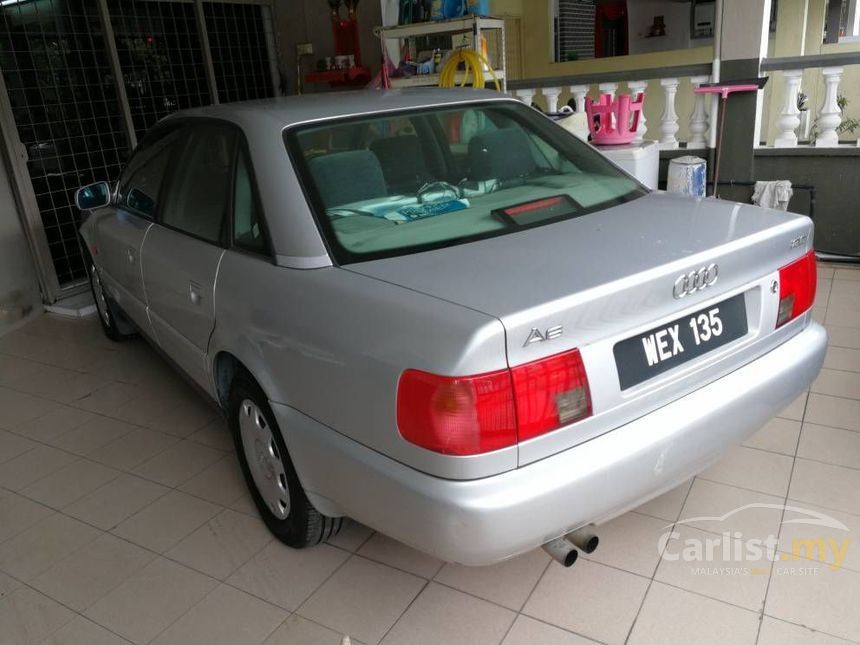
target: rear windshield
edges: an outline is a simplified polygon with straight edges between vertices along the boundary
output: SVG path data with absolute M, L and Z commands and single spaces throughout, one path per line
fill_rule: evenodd
M 419 252 L 507 234 L 591 213 L 644 195 L 648 191 L 587 145 L 570 135 L 535 110 L 511 101 L 442 108 L 435 108 L 332 121 L 288 130 L 284 137 L 313 210 L 337 262 L 341 264 Z

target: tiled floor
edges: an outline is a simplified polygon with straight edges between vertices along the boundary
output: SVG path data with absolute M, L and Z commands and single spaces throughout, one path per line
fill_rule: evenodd
M 815 316 L 829 327 L 831 341 L 825 369 L 810 390 L 751 439 L 694 480 L 601 528 L 601 548 L 566 571 L 539 550 L 495 567 L 472 569 L 440 562 L 353 523 L 327 545 L 297 553 L 272 540 L 250 504 L 223 423 L 141 340 L 116 345 L 104 339 L 95 319 L 77 323 L 46 316 L 0 339 L 0 644 L 106 645 L 118 643 L 266 645 L 340 643 L 343 633 L 362 643 L 574 644 L 595 641 L 611 643 L 837 643 L 860 639 L 860 518 L 860 269 L 822 267 Z M 850 539 L 847 552 L 824 551 L 821 560 L 740 562 L 748 571 L 713 569 L 739 566 L 720 551 L 708 562 L 660 558 L 660 537 L 673 528 L 678 534 L 665 545 L 664 554 L 678 556 L 685 548 L 732 531 L 735 542 L 779 534 L 779 550 L 790 553 L 793 538 Z M 844 524 L 850 532 L 781 521 L 804 515 L 783 505 L 819 512 Z M 734 514 L 717 524 L 701 517 L 718 516 L 750 504 L 762 505 Z

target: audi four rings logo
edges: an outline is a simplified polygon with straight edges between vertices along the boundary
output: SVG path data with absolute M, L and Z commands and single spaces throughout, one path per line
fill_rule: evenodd
M 680 299 L 686 296 L 702 290 L 712 285 L 717 281 L 719 273 L 719 267 L 715 262 L 708 266 L 682 275 L 678 277 L 674 284 L 673 294 L 676 299 Z

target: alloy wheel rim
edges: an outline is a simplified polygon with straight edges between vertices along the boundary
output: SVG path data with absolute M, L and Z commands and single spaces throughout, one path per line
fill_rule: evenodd
M 290 511 L 290 500 L 288 484 L 282 456 L 275 441 L 271 426 L 258 406 L 248 398 L 241 402 L 239 414 L 239 428 L 246 461 L 257 489 L 270 511 L 279 519 L 286 519 Z
M 95 294 L 95 303 L 98 310 L 99 314 L 107 326 L 111 326 L 109 313 L 105 296 L 98 272 L 94 264 L 91 264 L 90 268 L 91 278 Z

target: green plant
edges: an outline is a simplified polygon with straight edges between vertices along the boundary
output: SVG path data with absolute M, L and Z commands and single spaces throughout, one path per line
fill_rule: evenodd
M 848 98 L 840 94 L 837 97 L 837 105 L 842 116 L 842 120 L 840 124 L 836 129 L 837 134 L 853 134 L 856 130 L 860 129 L 860 119 L 844 116 L 846 108 L 850 102 Z M 810 144 L 814 144 L 818 134 L 818 119 L 816 118 L 813 123 L 810 133 Z

